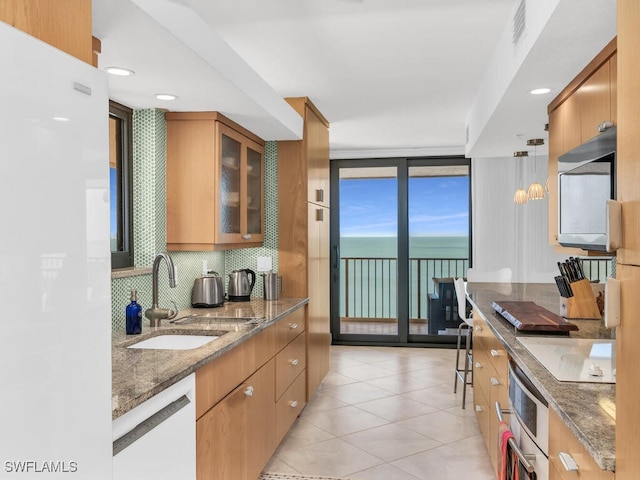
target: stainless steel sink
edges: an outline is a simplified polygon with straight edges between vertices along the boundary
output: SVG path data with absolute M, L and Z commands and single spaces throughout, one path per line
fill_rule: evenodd
M 219 324 L 248 325 L 253 325 L 258 324 L 264 321 L 266 317 L 246 316 L 235 317 L 214 315 L 202 315 L 195 314 L 179 318 L 170 322 L 177 325 L 200 324 L 218 325 Z

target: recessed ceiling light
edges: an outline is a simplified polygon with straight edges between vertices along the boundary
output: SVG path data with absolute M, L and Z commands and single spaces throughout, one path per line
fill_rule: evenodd
M 540 95 L 548 93 L 551 91 L 551 90 L 552 89 L 544 87 L 546 88 L 537 88 L 530 91 L 531 94 L 536 95 Z
M 156 99 L 168 101 L 175 100 L 178 98 L 176 95 L 164 93 L 160 93 L 155 95 Z
M 130 76 L 135 74 L 135 72 L 131 70 L 120 67 L 112 66 L 111 67 L 107 67 L 104 69 L 107 73 L 118 76 Z

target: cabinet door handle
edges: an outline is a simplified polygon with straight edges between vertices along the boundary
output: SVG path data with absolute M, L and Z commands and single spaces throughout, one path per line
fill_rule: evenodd
M 289 323 L 289 328 L 293 330 L 298 328 L 298 324 L 296 323 L 291 323 L 290 325 Z
M 251 234 L 243 234 L 242 237 L 245 240 L 250 240 L 252 238 Z
M 491 356 L 496 357 L 500 356 L 500 355 L 499 351 L 495 350 L 496 349 L 491 349 L 490 352 Z
M 490 383 L 492 386 L 496 386 L 500 385 L 500 381 L 496 378 L 495 377 L 491 377 L 490 379 Z
M 481 363 L 482 362 L 476 362 L 475 365 L 475 367 L 479 369 L 483 367 Z
M 290 361 L 291 365 L 293 366 L 297 366 L 299 364 L 299 360 L 298 359 L 294 359 Z
M 570 472 L 579 470 L 579 468 L 573 457 L 569 453 L 563 452 L 559 452 L 558 457 L 566 471 Z
M 475 406 L 475 410 L 476 412 L 480 412 L 484 411 L 484 408 L 482 406 L 478 405 Z
M 298 405 L 298 401 L 296 400 L 289 402 L 289 406 L 292 408 L 296 408 Z
M 250 397 L 252 397 L 254 393 L 254 387 L 252 386 L 248 386 L 245 390 L 244 392 L 245 396 Z

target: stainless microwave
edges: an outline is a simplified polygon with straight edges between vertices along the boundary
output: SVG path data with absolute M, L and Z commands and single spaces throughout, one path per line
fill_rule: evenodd
M 607 201 L 616 198 L 616 187 L 615 172 L 617 127 L 611 127 L 587 142 L 560 156 L 558 160 L 558 238 L 560 245 L 590 250 L 606 252 L 607 238 Z

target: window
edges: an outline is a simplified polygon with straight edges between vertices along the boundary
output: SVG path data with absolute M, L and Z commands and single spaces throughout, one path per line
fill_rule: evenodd
M 110 184 L 110 234 L 112 269 L 133 267 L 132 197 L 132 110 L 114 102 L 110 102 L 109 111 L 109 150 Z

